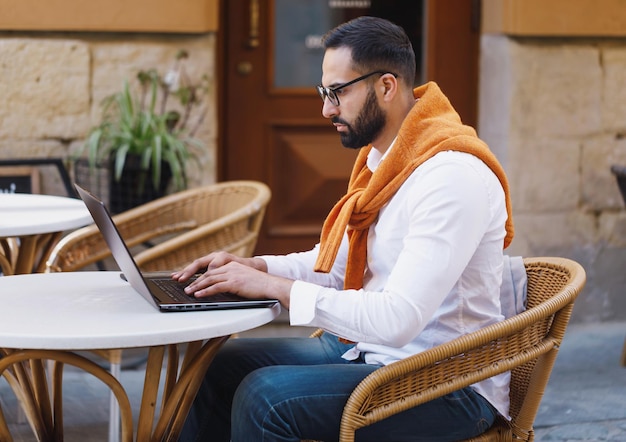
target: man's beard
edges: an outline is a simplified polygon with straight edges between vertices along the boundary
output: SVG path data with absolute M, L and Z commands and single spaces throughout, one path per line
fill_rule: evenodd
M 359 113 L 353 126 L 337 117 L 332 119 L 333 122 L 343 124 L 347 126 L 347 132 L 341 132 L 340 134 L 342 145 L 347 148 L 358 149 L 371 143 L 382 131 L 386 123 L 386 115 L 377 102 L 374 89 L 370 89 L 364 105 L 362 109 Z

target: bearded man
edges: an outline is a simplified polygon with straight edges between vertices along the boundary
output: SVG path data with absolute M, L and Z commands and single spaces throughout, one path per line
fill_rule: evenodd
M 207 371 L 183 430 L 182 440 L 263 441 L 337 440 L 343 407 L 356 384 L 378 368 L 502 320 L 499 294 L 503 263 L 503 250 L 514 237 L 507 178 L 497 160 L 471 127 L 465 126 L 438 86 L 431 82 L 413 89 L 416 57 L 404 30 L 387 20 L 362 16 L 330 31 L 324 38 L 323 76 L 317 90 L 323 102 L 322 113 L 335 126 L 344 147 L 360 149 L 345 196 L 333 207 L 324 224 L 319 244 L 313 250 L 280 256 L 237 257 L 220 251 L 200 258 L 172 276 L 183 283 L 200 270 L 204 274 L 187 288 L 189 294 L 203 298 L 226 290 L 248 298 L 276 298 L 289 313 L 291 326 L 321 327 L 325 332 L 318 338 L 231 339 L 224 345 Z M 508 417 L 508 374 L 503 374 L 426 403 L 357 431 L 358 441 L 447 441 L 474 437 L 490 427 L 498 414 Z

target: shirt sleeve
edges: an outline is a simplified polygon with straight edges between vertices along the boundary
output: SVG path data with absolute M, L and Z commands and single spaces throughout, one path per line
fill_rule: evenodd
M 286 261 L 297 260 L 299 265 L 272 258 L 268 260 L 268 271 L 298 280 L 292 287 L 290 319 L 292 324 L 319 327 L 349 340 L 396 347 L 404 346 L 418 335 L 431 319 L 461 275 L 484 236 L 493 211 L 490 205 L 491 187 L 485 180 L 485 170 L 465 161 L 434 161 L 435 157 L 418 167 L 379 215 L 376 225 L 371 227 L 368 242 L 368 266 L 375 270 L 361 290 L 342 290 L 339 282 L 344 271 L 347 249 L 341 250 L 327 281 L 304 270 L 317 256 L 316 252 L 296 257 L 285 257 Z M 380 281 L 375 272 L 384 273 L 383 283 L 379 285 L 371 281 Z

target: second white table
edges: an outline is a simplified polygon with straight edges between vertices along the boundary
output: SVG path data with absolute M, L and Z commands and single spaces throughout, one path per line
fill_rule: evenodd
M 43 271 L 47 258 L 64 231 L 74 229 L 92 223 L 92 218 L 84 204 L 80 199 L 56 196 L 31 194 L 0 194 L 0 268 L 4 275 L 21 274 Z

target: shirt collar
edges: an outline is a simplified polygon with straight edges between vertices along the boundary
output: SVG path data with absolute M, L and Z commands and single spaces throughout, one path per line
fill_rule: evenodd
M 374 145 L 368 154 L 367 162 L 367 166 L 371 172 L 374 172 L 382 161 L 386 158 L 393 147 L 397 138 L 395 137 L 391 144 L 384 154 L 379 151 Z

